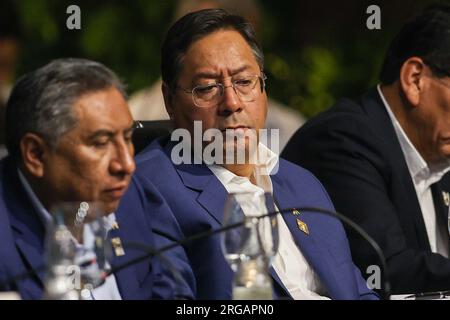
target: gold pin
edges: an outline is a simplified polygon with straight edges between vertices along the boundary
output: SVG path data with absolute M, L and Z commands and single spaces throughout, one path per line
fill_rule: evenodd
M 294 215 L 300 215 L 300 211 L 296 210 L 298 209 L 293 209 L 292 212 Z
M 272 227 L 276 227 L 276 225 L 277 221 L 275 217 L 274 216 L 271 220 Z
M 122 246 L 121 239 L 118 237 L 116 237 L 111 239 L 111 243 L 114 250 L 116 256 L 121 256 L 125 255 L 125 252 Z
M 116 230 L 119 229 L 119 226 L 117 222 L 114 222 L 111 227 L 112 230 Z
M 309 230 L 307 224 L 302 221 L 298 219 L 295 221 L 297 221 L 297 225 L 299 229 L 307 235 L 309 235 Z
M 449 192 L 443 191 L 442 192 L 443 200 L 446 206 L 449 206 L 450 202 L 450 197 Z

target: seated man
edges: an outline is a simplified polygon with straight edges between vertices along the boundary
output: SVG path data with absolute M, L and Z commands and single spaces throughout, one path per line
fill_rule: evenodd
M 340 101 L 329 110 L 310 120 L 290 141 L 282 156 L 312 171 L 324 184 L 338 210 L 362 226 L 380 245 L 386 257 L 388 273 L 394 293 L 412 293 L 450 289 L 449 231 L 447 223 L 449 208 L 450 177 L 449 172 L 450 166 L 450 5 L 433 6 L 406 24 L 392 42 L 387 52 L 381 74 L 381 84 L 355 102 L 346 99 Z M 350 233 L 349 238 L 355 263 L 363 270 L 376 263 L 377 259 L 373 252 L 361 238 Z
M 155 189 L 147 184 L 145 193 L 135 180 L 127 192 L 135 167 L 131 137 L 133 129 L 133 121 L 126 102 L 122 84 L 110 70 L 96 62 L 80 59 L 62 59 L 54 61 L 43 67 L 22 77 L 14 87 L 7 105 L 7 123 L 6 134 L 9 156 L 0 162 L 0 226 L 1 230 L 0 270 L 4 271 L 0 290 L 14 290 L 19 292 L 23 299 L 38 299 L 43 297 L 45 276 L 44 241 L 49 223 L 52 219 L 51 208 L 62 202 L 96 201 L 103 205 L 109 221 L 108 239 L 114 248 L 111 266 L 115 268 L 144 254 L 142 249 L 128 248 L 126 243 L 137 243 L 148 249 L 167 244 L 169 240 L 152 232 L 152 219 L 156 216 L 162 216 L 164 228 L 176 228 L 176 221 Z M 174 284 L 172 275 L 161 260 L 156 258 L 144 260 L 107 277 L 104 283 L 90 292 L 93 299 L 131 299 L 174 298 Z M 176 281 L 177 294 L 185 298 L 192 297 L 195 287 L 192 273 L 182 250 L 178 248 L 168 253 L 168 259 L 174 259 L 185 282 Z M 123 196 L 135 205 L 131 211 L 125 203 L 116 211 Z M 28 277 L 22 278 L 18 276 L 27 273 Z M 176 234 L 177 229 L 170 230 Z
M 181 156 L 192 159 L 181 163 L 178 158 L 180 145 L 167 139 L 156 140 L 137 156 L 136 176 L 144 188 L 155 184 L 176 217 L 185 236 L 189 237 L 203 231 L 220 228 L 228 192 L 259 191 L 263 190 L 273 193 L 278 209 L 312 206 L 333 210 L 333 206 L 322 186 L 310 172 L 279 158 L 260 142 L 254 151 L 267 156 L 258 160 L 261 171 L 271 172 L 272 176 L 258 175 L 255 170 L 255 163 L 250 160 L 251 139 L 247 139 L 245 133 L 251 131 L 258 134 L 264 126 L 267 110 L 267 100 L 263 70 L 263 54 L 255 39 L 253 28 L 243 18 L 218 9 L 209 9 L 195 12 L 184 16 L 171 27 L 162 45 L 162 88 L 168 113 L 177 129 L 172 136 L 190 134 L 188 141 L 182 140 L 183 144 L 200 148 L 199 153 L 189 149 Z M 377 299 L 376 295 L 368 289 L 359 271 L 353 264 L 343 227 L 337 219 L 312 212 L 298 212 L 294 209 L 280 219 L 280 249 L 274 260 L 272 274 L 277 295 L 299 299 Z M 219 234 L 208 238 L 189 243 L 185 247 L 197 281 L 197 299 L 230 299 L 232 290 L 232 272 L 222 253 Z M 237 142 L 226 140 L 216 152 L 231 150 L 235 152 L 228 162 L 220 158 L 213 162 L 202 162 L 200 156 L 213 144 L 208 141 L 201 144 L 203 134 L 215 130 L 219 133 L 212 140 L 216 142 L 229 135 L 236 135 Z M 244 161 L 234 160 L 237 151 L 245 151 Z M 242 143 L 244 148 L 234 149 Z

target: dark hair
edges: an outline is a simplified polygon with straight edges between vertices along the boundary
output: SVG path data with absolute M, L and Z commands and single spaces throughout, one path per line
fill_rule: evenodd
M 125 96 L 124 86 L 113 72 L 100 63 L 83 59 L 66 58 L 55 60 L 40 68 L 21 77 L 14 86 L 6 106 L 6 143 L 9 154 L 16 160 L 21 159 L 20 142 L 23 136 L 29 132 L 35 133 L 43 137 L 53 149 L 57 145 L 58 139 L 76 125 L 77 119 L 72 107 L 75 102 L 83 95 L 87 93 L 115 87 Z
M 181 67 L 182 59 L 192 43 L 201 38 L 218 30 L 225 29 L 230 29 L 239 32 L 251 48 L 262 72 L 263 71 L 264 61 L 263 53 L 257 41 L 253 27 L 241 16 L 230 14 L 224 10 L 220 9 L 206 9 L 187 14 L 174 23 L 168 32 L 163 42 L 161 50 L 161 71 L 163 80 L 171 89 L 175 89 Z
M 394 38 L 389 47 L 385 57 L 380 76 L 381 83 L 389 85 L 396 81 L 399 77 L 401 68 L 404 62 L 412 56 L 416 56 L 422 58 L 436 76 L 441 77 L 447 76 L 450 69 L 450 5 L 444 4 L 436 4 L 427 8 L 421 14 L 404 25 L 398 35 Z

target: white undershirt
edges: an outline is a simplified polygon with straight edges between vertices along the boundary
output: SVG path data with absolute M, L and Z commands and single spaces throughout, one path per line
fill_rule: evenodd
M 446 172 L 450 171 L 450 163 L 446 162 L 438 166 L 431 168 L 426 162 L 411 142 L 393 113 L 381 90 L 378 84 L 377 89 L 392 122 L 409 170 L 416 192 L 425 225 L 432 253 L 438 253 L 448 258 L 449 254 L 449 249 L 446 242 L 437 225 L 436 213 L 431 189 L 431 185 L 439 181 Z
M 277 215 L 277 219 L 279 227 L 279 248 L 277 253 L 273 260 L 272 265 L 280 279 L 293 298 L 297 300 L 317 300 L 321 299 L 325 300 L 330 299 L 325 296 L 325 289 L 320 280 L 303 255 L 296 244 L 289 229 L 281 215 Z M 258 185 L 252 184 L 248 178 L 239 176 L 219 165 L 212 165 L 208 166 L 229 193 L 241 193 L 245 192 L 260 193 L 268 192 L 273 194 L 273 189 L 270 177 L 267 173 L 273 172 L 272 171 L 278 163 L 278 156 L 260 142 L 257 148 L 261 159 L 259 162 L 263 165 L 258 166 L 258 171 L 266 174 L 258 174 L 256 179 Z M 242 210 L 247 216 L 246 206 L 242 205 Z

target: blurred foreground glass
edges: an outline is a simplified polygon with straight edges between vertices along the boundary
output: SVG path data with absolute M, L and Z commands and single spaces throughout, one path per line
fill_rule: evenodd
M 47 234 L 45 248 L 47 272 L 45 278 L 45 290 L 44 299 L 59 300 L 69 300 L 92 299 L 92 290 L 104 282 L 105 274 L 110 266 L 108 262 L 111 257 L 111 247 L 106 240 L 105 215 L 101 203 L 93 202 L 65 202 L 54 206 L 51 210 L 53 220 L 47 228 Z
M 263 215 L 275 211 L 274 201 L 270 193 L 264 193 L 237 193 L 229 194 L 226 202 L 224 216 L 224 227 L 229 226 L 236 226 L 230 230 L 224 231 L 222 239 L 222 248 L 226 259 L 235 273 L 233 283 L 233 300 L 239 300 L 243 299 L 250 300 L 255 299 L 262 300 L 273 299 L 272 280 L 269 274 L 269 266 L 278 249 L 278 225 L 277 216 L 258 218 Z

